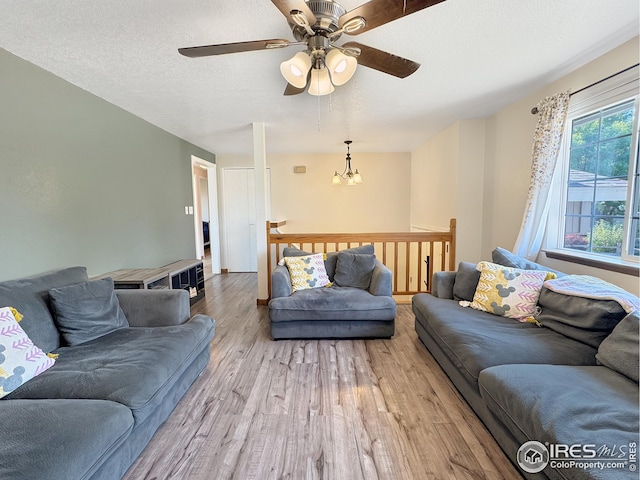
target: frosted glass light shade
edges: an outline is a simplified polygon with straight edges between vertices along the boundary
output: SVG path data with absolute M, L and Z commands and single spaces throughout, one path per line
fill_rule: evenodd
M 354 181 L 357 185 L 358 184 L 362 183 L 362 179 L 360 174 L 359 173 L 357 168 L 354 174 Z
M 339 50 L 334 48 L 327 53 L 325 60 L 326 64 L 331 76 L 332 83 L 337 86 L 345 84 L 354 75 L 357 65 L 357 61 L 354 57 L 346 55 Z
M 309 88 L 308 93 L 312 95 L 318 96 L 325 95 L 332 93 L 335 89 L 331 81 L 327 68 L 323 68 L 319 69 L 315 68 L 311 70 L 311 76 L 309 84 Z
M 299 52 L 289 60 L 281 63 L 280 69 L 283 76 L 290 84 L 297 88 L 304 88 L 307 82 L 307 75 L 311 67 L 311 58 L 306 52 Z
M 341 183 L 341 178 L 337 172 L 337 170 L 334 174 L 334 175 L 332 178 L 332 185 L 340 185 Z

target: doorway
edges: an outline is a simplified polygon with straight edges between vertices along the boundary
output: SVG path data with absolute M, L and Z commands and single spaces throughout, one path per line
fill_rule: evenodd
M 192 155 L 192 185 L 194 209 L 194 222 L 196 257 L 203 260 L 205 278 L 221 273 L 218 208 L 217 177 L 217 170 L 216 165 Z

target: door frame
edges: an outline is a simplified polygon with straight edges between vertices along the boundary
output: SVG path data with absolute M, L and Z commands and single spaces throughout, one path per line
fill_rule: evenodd
M 213 274 L 221 274 L 220 247 L 220 229 L 218 213 L 218 193 L 217 170 L 216 164 L 192 155 L 191 158 L 191 165 L 192 187 L 194 210 L 194 225 L 196 256 L 200 256 L 204 254 L 204 247 L 202 239 L 202 215 L 199 196 L 200 190 L 198 183 L 200 177 L 196 176 L 194 172 L 194 167 L 197 166 L 207 170 L 208 203 L 210 219 L 209 220 L 209 233 L 210 241 L 209 246 L 211 258 L 211 269 Z

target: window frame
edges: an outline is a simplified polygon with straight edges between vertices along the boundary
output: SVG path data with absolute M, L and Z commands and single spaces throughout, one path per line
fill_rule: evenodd
M 550 219 L 556 225 L 549 225 L 551 231 L 555 230 L 557 234 L 555 241 L 555 251 L 562 256 L 577 259 L 575 263 L 585 263 L 578 260 L 593 261 L 597 263 L 609 263 L 614 265 L 627 264 L 636 265 L 640 263 L 640 255 L 630 255 L 629 245 L 633 238 L 632 219 L 635 196 L 640 189 L 638 173 L 639 163 L 639 133 L 640 102 L 638 66 L 573 95 L 570 103 L 563 135 L 562 146 L 557 167 L 559 175 L 559 198 L 557 216 L 551 215 Z M 578 119 L 626 103 L 633 100 L 634 120 L 631 140 L 625 215 L 623 223 L 624 232 L 620 256 L 603 254 L 596 252 L 584 252 L 564 246 L 567 205 L 569 189 L 568 185 L 570 170 L 570 156 L 573 122 Z

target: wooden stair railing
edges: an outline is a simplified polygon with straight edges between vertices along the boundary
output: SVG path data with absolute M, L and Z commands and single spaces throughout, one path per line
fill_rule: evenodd
M 282 249 L 287 246 L 294 246 L 311 253 L 327 253 L 362 245 L 372 244 L 377 258 L 391 270 L 393 275 L 393 295 L 403 296 L 432 291 L 430 281 L 435 271 L 455 271 L 455 260 L 456 220 L 450 219 L 449 231 L 442 232 L 357 233 L 281 233 L 273 231 L 271 223 L 267 221 L 267 247 L 268 285 L 269 299 L 271 295 L 271 273 L 282 257 Z

